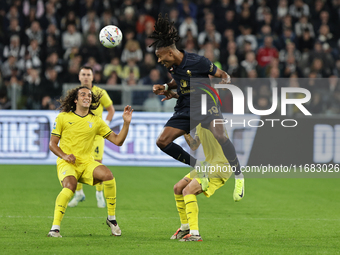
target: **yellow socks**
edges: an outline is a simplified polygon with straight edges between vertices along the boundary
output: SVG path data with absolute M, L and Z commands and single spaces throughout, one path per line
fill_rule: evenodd
M 53 225 L 61 226 L 60 225 L 61 221 L 65 213 L 66 208 L 69 201 L 73 195 L 74 194 L 71 190 L 67 188 L 63 188 L 62 190 L 57 197 L 55 204 L 55 207 Z
M 96 191 L 100 192 L 103 191 L 104 187 L 103 183 L 99 183 L 95 185 L 96 189 Z
M 79 191 L 83 189 L 83 187 L 82 183 L 77 182 L 79 183 L 77 183 L 76 191 Z
M 116 184 L 115 177 L 113 180 L 105 181 L 103 182 L 104 188 L 104 194 L 106 199 L 108 211 L 108 215 L 110 216 L 114 216 L 115 215 L 116 203 Z
M 184 200 L 186 209 L 186 213 L 188 221 L 190 228 L 190 234 L 196 235 L 200 235 L 198 233 L 198 208 L 197 199 L 195 195 L 191 194 L 184 196 Z
M 176 205 L 180 218 L 181 226 L 181 230 L 184 230 L 189 229 L 188 221 L 187 219 L 186 208 L 183 195 L 182 194 L 180 195 L 174 194 L 176 203 Z

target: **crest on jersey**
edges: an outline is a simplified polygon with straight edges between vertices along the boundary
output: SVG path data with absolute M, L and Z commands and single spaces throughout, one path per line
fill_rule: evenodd
M 213 63 L 211 63 L 209 71 L 211 73 L 212 72 L 214 67 Z
M 93 122 L 86 121 L 89 123 L 89 127 L 92 128 Z
M 181 78 L 180 83 L 181 87 L 182 87 L 184 88 L 188 86 L 187 81 L 182 79 Z

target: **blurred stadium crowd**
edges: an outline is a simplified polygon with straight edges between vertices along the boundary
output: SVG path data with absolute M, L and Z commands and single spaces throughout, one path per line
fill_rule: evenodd
M 153 42 L 148 37 L 152 32 L 158 13 L 167 13 L 178 29 L 181 39 L 177 47 L 205 56 L 233 77 L 246 78 L 269 78 L 270 83 L 254 87 L 257 97 L 253 105 L 259 109 L 270 108 L 271 96 L 270 87 L 277 85 L 276 78 L 287 78 L 289 86 L 304 87 L 312 91 L 312 99 L 308 107 L 312 113 L 340 114 L 340 87 L 338 78 L 340 74 L 340 44 L 338 27 L 340 23 L 340 0 L 160 0 L 102 0 L 0 0 L 0 50 L 1 54 L 0 91 L 0 109 L 9 109 L 13 85 L 18 93 L 16 105 L 18 109 L 55 109 L 57 99 L 61 96 L 63 83 L 78 83 L 78 72 L 81 65 L 91 66 L 94 71 L 94 83 L 115 86 L 128 86 L 162 84 L 169 80 L 168 72 L 157 61 L 154 54 L 154 48 L 147 47 Z M 123 31 L 123 42 L 117 48 L 107 49 L 100 45 L 98 34 L 102 27 L 111 24 L 117 25 Z M 135 104 L 142 104 L 147 95 L 136 101 Z M 225 104 L 224 110 L 231 111 L 231 104 Z M 113 101 L 120 100 L 120 94 L 113 96 Z M 222 96 L 227 99 L 231 95 L 223 91 Z M 305 82 L 295 78 L 304 78 Z M 321 82 L 315 82 L 322 77 Z

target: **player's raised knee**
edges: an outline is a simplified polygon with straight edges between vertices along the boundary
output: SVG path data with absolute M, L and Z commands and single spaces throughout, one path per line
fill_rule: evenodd
M 183 187 L 178 183 L 177 182 L 174 186 L 174 194 L 178 195 L 182 194 Z
M 105 173 L 103 173 L 101 178 L 102 180 L 100 181 L 108 181 L 113 179 L 114 177 L 111 171 L 107 170 L 109 171 L 105 171 Z
M 158 137 L 156 143 L 157 146 L 161 149 L 165 148 L 169 143 L 167 140 L 161 137 Z
M 185 187 L 182 191 L 183 196 L 185 196 L 189 194 L 188 191 L 187 187 L 186 189 Z
M 75 177 L 73 176 L 67 176 L 62 182 L 63 187 L 69 189 L 73 192 L 75 192 L 77 185 L 77 181 Z
M 190 195 L 188 194 L 193 194 L 193 193 L 189 186 L 188 186 L 186 187 L 182 190 L 182 191 L 183 196 Z

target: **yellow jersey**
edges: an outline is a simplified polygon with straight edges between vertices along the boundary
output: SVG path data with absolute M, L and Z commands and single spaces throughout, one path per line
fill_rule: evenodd
M 228 161 L 224 155 L 221 145 L 218 142 L 210 130 L 201 127 L 200 123 L 196 128 L 196 136 L 198 136 L 202 145 L 204 153 L 206 158 L 205 161 L 209 162 L 211 164 L 224 164 L 228 163 Z
M 93 111 L 92 109 L 93 114 L 102 118 L 102 114 L 105 107 L 106 108 L 113 104 L 112 101 L 109 96 L 106 90 L 103 89 L 96 86 L 93 86 L 91 90 L 95 95 L 97 95 L 101 94 L 100 103 L 97 109 Z
M 68 154 L 72 154 L 79 160 L 92 158 L 93 147 L 93 143 L 97 134 L 105 138 L 112 133 L 112 131 L 107 124 L 103 121 L 101 117 L 90 114 L 83 117 L 78 115 L 73 112 L 63 112 L 58 114 L 54 124 L 53 129 L 51 134 L 60 138 L 59 146 L 64 153 Z
M 205 161 L 207 161 L 210 165 L 210 172 L 208 176 L 216 182 L 217 179 L 221 179 L 222 182 L 217 181 L 218 185 L 216 184 L 217 189 L 227 181 L 230 177 L 232 173 L 230 167 L 229 162 L 226 157 L 225 157 L 221 146 L 216 139 L 213 134 L 209 129 L 202 128 L 200 123 L 196 128 L 196 136 L 198 136 L 201 142 L 203 149 L 205 157 Z M 226 129 L 225 131 L 226 135 L 228 136 Z

